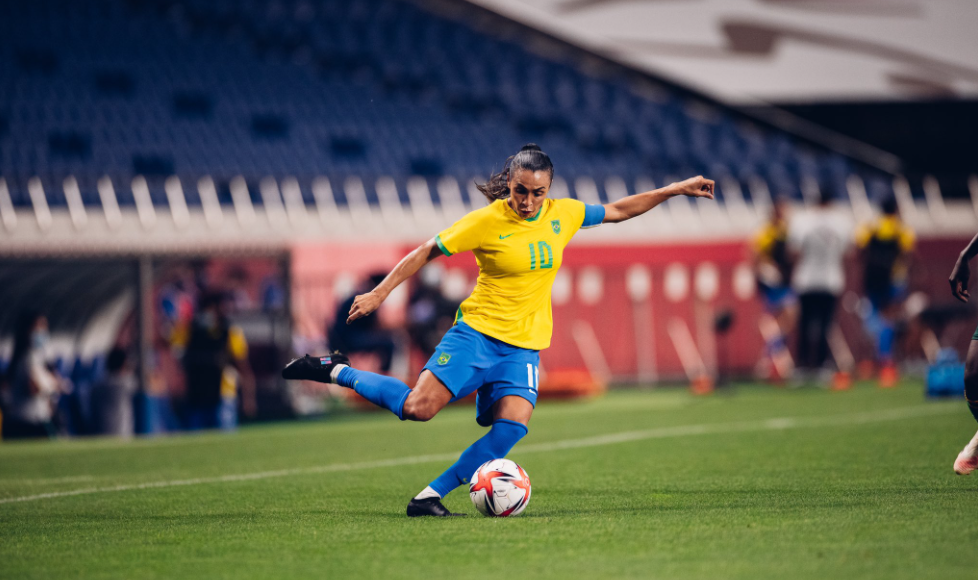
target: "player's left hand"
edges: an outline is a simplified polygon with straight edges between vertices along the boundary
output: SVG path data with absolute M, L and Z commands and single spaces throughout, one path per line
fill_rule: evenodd
M 949 278 L 949 283 L 951 287 L 952 295 L 963 302 L 967 303 L 970 297 L 968 286 L 970 275 L 970 267 L 967 260 L 962 256 L 956 263 Z
M 706 179 L 702 175 L 689 178 L 677 184 L 680 194 L 690 197 L 702 197 L 710 199 L 714 199 L 714 190 L 715 184 L 714 180 Z

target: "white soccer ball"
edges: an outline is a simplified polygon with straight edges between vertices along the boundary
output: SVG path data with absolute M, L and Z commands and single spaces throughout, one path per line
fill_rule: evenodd
M 471 477 L 469 487 L 471 500 L 477 509 L 484 515 L 492 517 L 507 517 L 519 515 L 525 508 L 530 500 L 531 492 L 530 480 L 526 472 L 513 461 L 506 459 L 493 459 L 480 466 Z

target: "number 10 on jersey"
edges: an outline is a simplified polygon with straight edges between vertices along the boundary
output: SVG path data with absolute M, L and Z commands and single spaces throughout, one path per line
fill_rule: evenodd
M 539 255 L 539 267 L 542 269 L 548 269 L 553 267 L 553 252 L 551 247 L 546 241 L 538 241 L 535 248 L 534 243 L 529 243 L 529 247 L 531 259 L 531 270 L 537 269 L 537 259 Z

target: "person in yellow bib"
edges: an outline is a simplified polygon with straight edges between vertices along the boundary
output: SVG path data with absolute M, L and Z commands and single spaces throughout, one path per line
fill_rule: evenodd
M 798 300 L 791 287 L 793 265 L 788 246 L 788 218 L 789 206 L 787 198 L 777 198 L 772 206 L 770 218 L 756 234 L 752 246 L 757 287 L 765 308 L 758 320 L 758 325 L 765 342 L 764 357 L 759 363 L 758 368 L 763 375 L 782 380 L 791 378 L 794 370 L 794 364 L 786 338 L 794 329 L 798 313 Z
M 537 399 L 539 351 L 550 346 L 552 330 L 551 287 L 562 262 L 564 249 L 579 229 L 632 219 L 676 195 L 713 198 L 714 182 L 699 176 L 603 205 L 588 205 L 574 199 L 548 199 L 554 172 L 550 157 L 534 144 L 528 144 L 505 162 L 503 170 L 478 187 L 491 203 L 474 211 L 407 255 L 375 289 L 354 299 L 348 322 L 372 314 L 396 287 L 436 257 L 472 251 L 480 269 L 474 292 L 462 303 L 454 326 L 448 331 L 420 375 L 413 390 L 397 379 L 350 368 L 348 358 L 340 353 L 317 357 L 308 355 L 292 360 L 283 370 L 283 377 L 292 380 L 313 380 L 351 388 L 366 399 L 395 413 L 401 420 L 428 421 L 450 402 L 477 392 L 477 422 L 491 430 L 462 453 L 460 459 L 408 503 L 407 516 L 453 516 L 440 499 L 463 483 L 486 461 L 504 457 L 525 434 Z
M 863 270 L 863 284 L 866 301 L 861 313 L 866 332 L 873 341 L 879 366 L 879 386 L 891 387 L 896 385 L 898 374 L 894 359 L 894 346 L 899 321 L 903 317 L 902 307 L 907 291 L 908 268 L 915 245 L 914 231 L 900 219 L 898 204 L 894 196 L 889 196 L 881 202 L 882 215 L 873 222 L 860 227 L 856 234 L 856 244 L 859 249 Z

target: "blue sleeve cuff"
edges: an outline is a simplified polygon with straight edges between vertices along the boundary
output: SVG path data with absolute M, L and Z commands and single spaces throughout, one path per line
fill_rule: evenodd
M 585 204 L 585 210 L 584 219 L 581 227 L 583 228 L 594 227 L 603 223 L 606 213 L 606 211 L 603 205 L 599 205 Z

